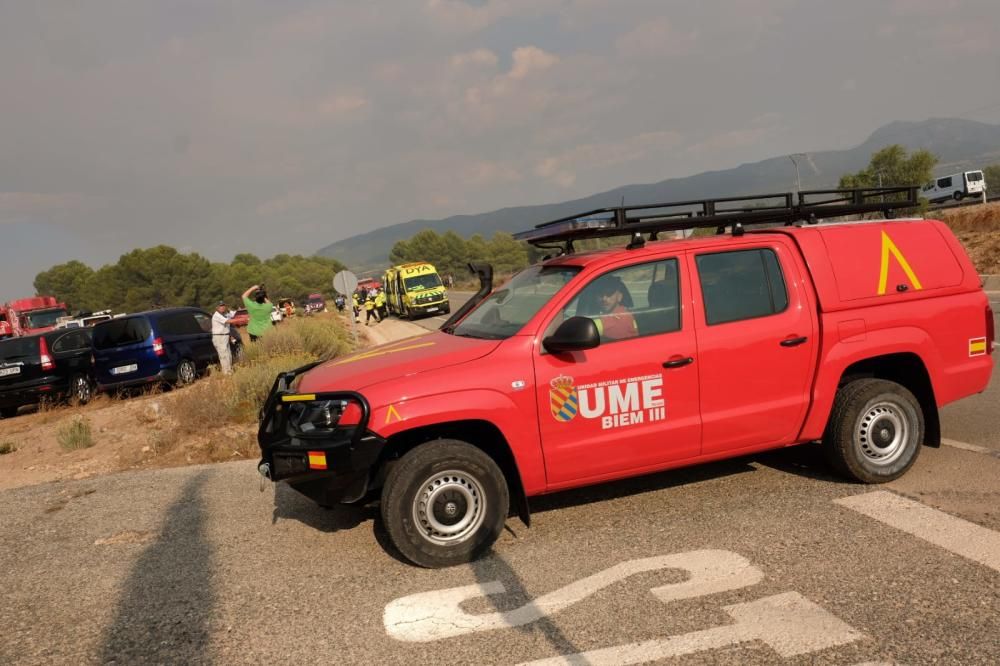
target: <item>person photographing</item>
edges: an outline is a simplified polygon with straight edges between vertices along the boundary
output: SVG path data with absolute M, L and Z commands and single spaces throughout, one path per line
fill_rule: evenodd
M 216 311 L 212 317 L 212 341 L 218 355 L 223 374 L 228 375 L 232 373 L 232 359 L 230 345 L 230 326 L 228 312 L 228 307 L 225 302 L 220 301 L 217 305 Z
M 263 284 L 250 286 L 243 294 L 242 299 L 244 306 L 247 310 L 249 319 L 247 329 L 251 341 L 255 342 L 272 328 L 271 314 L 273 307 L 268 298 Z

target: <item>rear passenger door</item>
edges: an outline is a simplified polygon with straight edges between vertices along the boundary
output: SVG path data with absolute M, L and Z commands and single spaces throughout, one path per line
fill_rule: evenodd
M 57 367 L 67 379 L 75 374 L 81 374 L 88 377 L 92 377 L 91 350 L 91 331 L 87 329 L 74 329 L 53 339 L 51 350 Z
M 795 441 L 808 405 L 817 341 L 816 316 L 795 251 L 780 237 L 721 252 L 689 254 L 689 269 L 697 282 L 694 293 L 703 440 L 702 454 L 706 454 Z

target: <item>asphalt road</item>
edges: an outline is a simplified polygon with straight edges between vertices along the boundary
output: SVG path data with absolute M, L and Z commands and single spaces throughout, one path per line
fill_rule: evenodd
M 534 499 L 531 529 L 512 518 L 491 556 L 471 565 L 433 572 L 406 565 L 388 548 L 373 507 L 321 509 L 282 486 L 261 488 L 252 462 L 125 474 L 0 492 L 0 560 L 3 564 L 1 663 L 171 663 L 512 664 L 559 658 L 555 663 L 828 664 L 997 664 L 1000 657 L 1000 460 L 994 453 L 1000 420 L 993 392 L 947 409 L 943 433 L 956 444 L 923 451 L 914 468 L 900 481 L 876 488 L 843 482 L 830 475 L 812 447 L 806 446 Z

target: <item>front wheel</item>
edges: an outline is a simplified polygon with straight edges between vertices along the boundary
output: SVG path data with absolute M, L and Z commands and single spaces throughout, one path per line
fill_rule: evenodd
M 828 459 L 841 474 L 864 483 L 884 483 L 900 477 L 913 465 L 919 454 L 924 435 L 924 415 L 919 402 L 909 390 L 893 381 L 865 378 L 850 382 L 838 390 L 823 441 L 823 446 Z
M 177 384 L 181 386 L 188 385 L 194 382 L 197 376 L 197 372 L 196 367 L 193 361 L 185 359 L 178 365 L 177 372 Z
M 476 447 L 458 440 L 437 440 L 419 446 L 404 455 L 392 468 L 383 487 L 381 502 L 381 516 L 390 539 L 403 556 L 415 564 L 429 568 L 440 568 L 472 561 L 491 547 L 502 531 L 509 509 L 509 493 L 505 477 L 493 459 Z

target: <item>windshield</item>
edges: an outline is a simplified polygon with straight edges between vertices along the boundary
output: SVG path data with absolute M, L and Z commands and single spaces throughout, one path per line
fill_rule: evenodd
M 430 289 L 442 286 L 441 279 L 436 272 L 431 274 L 418 276 L 404 279 L 405 287 L 407 291 L 426 289 Z
M 495 339 L 503 339 L 514 335 L 558 292 L 581 270 L 579 266 L 543 266 L 537 265 L 528 268 L 514 276 L 504 287 L 494 292 L 454 328 L 453 334 L 461 336 Z
M 58 309 L 46 310 L 27 313 L 24 319 L 27 328 L 39 328 L 56 326 L 58 318 L 68 315 L 65 309 L 60 308 Z

